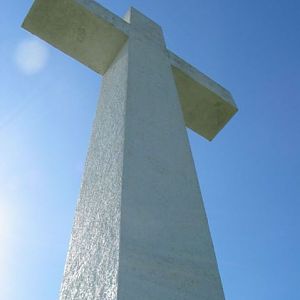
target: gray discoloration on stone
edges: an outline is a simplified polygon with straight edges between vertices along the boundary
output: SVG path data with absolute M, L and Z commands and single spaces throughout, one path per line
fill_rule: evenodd
M 198 185 L 179 100 L 168 58 L 162 50 L 165 46 L 157 36 L 161 31 L 159 27 L 136 11 L 132 9 L 131 24 L 139 33 L 129 40 L 128 91 L 126 109 L 122 199 L 121 210 L 121 231 L 118 300 L 146 300 L 161 299 L 184 300 L 199 299 L 220 300 L 224 298 L 200 192 Z
M 232 117 L 237 112 L 237 108 L 233 99 L 229 91 L 224 88 L 204 74 L 183 60 L 170 51 L 169 52 L 169 56 L 172 67 L 173 73 L 181 103 L 186 126 L 209 140 L 213 139 Z
M 78 4 L 82 5 L 84 9 L 88 10 L 90 13 L 110 24 L 122 32 L 127 35 L 129 34 L 130 27 L 128 23 L 126 21 L 100 5 L 96 2 L 92 0 L 75 0 Z
M 51 44 L 84 64 L 98 73 L 103 75 L 117 54 L 125 43 L 129 36 L 135 36 L 140 33 L 129 22 L 130 13 L 123 19 L 112 13 L 93 0 L 36 0 L 24 22 L 23 27 L 42 38 Z M 231 95 L 228 91 L 170 51 L 164 49 L 169 58 L 182 106 L 186 126 L 211 141 L 236 112 L 237 108 Z M 140 15 L 147 21 L 148 31 L 144 30 L 143 36 L 151 38 L 161 44 L 165 43 L 160 27 L 142 14 Z M 155 39 L 152 38 L 155 31 Z
M 23 27 L 87 66 L 93 70 L 100 74 L 104 74 L 128 38 L 127 33 L 129 24 L 120 18 L 109 12 L 101 6 L 92 1 L 56 0 L 36 0 L 24 22 Z
M 98 106 L 81 189 L 63 280 L 60 299 L 65 300 L 224 300 L 222 287 L 201 195 L 189 146 L 185 125 L 211 140 L 237 110 L 229 92 L 168 50 L 167 51 L 161 27 L 132 7 L 123 20 L 92 0 L 36 0 L 23 26 L 104 76 L 100 101 Z

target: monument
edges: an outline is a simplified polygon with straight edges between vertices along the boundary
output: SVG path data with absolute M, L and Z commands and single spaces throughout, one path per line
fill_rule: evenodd
M 132 7 L 123 19 L 91 0 L 36 0 L 22 26 L 103 76 L 102 87 L 85 168 L 60 295 L 60 300 L 223 300 L 224 296 L 216 260 L 186 132 L 185 125 L 211 141 L 234 114 L 237 109 L 229 92 L 167 49 L 161 27 Z

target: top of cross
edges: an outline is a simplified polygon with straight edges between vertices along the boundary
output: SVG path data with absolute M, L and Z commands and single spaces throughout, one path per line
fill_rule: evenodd
M 36 0 L 24 22 L 23 27 L 90 68 L 100 74 L 104 74 L 119 51 L 131 35 L 132 28 L 128 18 L 123 19 L 114 14 L 93 0 Z M 169 58 L 181 103 L 186 126 L 208 139 L 212 140 L 236 112 L 237 108 L 231 95 L 228 91 L 170 51 L 165 49 Z M 131 7 L 131 14 L 142 14 Z

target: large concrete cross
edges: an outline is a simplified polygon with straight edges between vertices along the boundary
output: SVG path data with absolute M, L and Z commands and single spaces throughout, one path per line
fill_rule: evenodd
M 22 26 L 103 76 L 102 88 L 86 163 L 61 290 L 60 299 L 91 300 L 224 300 L 221 282 L 188 140 L 185 125 L 209 140 L 213 139 L 235 113 L 237 109 L 229 92 L 167 49 L 161 27 L 132 7 L 123 20 L 92 0 L 36 0 Z

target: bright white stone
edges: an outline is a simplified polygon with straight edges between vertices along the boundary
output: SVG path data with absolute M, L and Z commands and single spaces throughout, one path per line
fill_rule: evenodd
M 61 300 L 193 300 L 223 300 L 224 296 L 202 200 L 184 124 L 211 140 L 237 110 L 229 92 L 166 49 L 162 31 L 159 26 L 132 7 L 123 21 L 92 0 L 37 0 L 24 23 L 24 27 L 36 34 L 104 76 L 100 100 L 98 107 L 75 219 L 60 297 Z
M 23 27 L 84 64 L 98 73 L 103 75 L 127 40 L 135 32 L 128 22 L 115 15 L 94 1 L 90 0 L 36 0 L 24 22 Z M 228 91 L 170 51 L 163 49 L 169 57 L 182 106 L 186 126 L 211 141 L 236 112 L 237 109 L 231 95 Z M 164 38 L 157 35 L 157 39 Z

